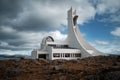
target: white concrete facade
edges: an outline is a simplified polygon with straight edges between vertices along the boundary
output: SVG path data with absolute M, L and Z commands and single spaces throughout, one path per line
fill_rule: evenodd
M 89 43 L 85 41 L 80 32 L 77 25 L 77 21 L 78 15 L 74 14 L 73 15 L 72 7 L 68 12 L 68 36 L 66 40 L 68 41 L 64 41 L 67 43 L 58 43 L 54 42 L 54 39 L 50 36 L 44 38 L 41 43 L 41 49 L 39 49 L 33 50 L 31 54 L 32 58 L 32 59 L 43 58 L 51 60 L 58 59 L 68 59 L 66 60 L 75 59 L 82 58 L 92 56 L 104 55 L 104 54 L 92 47 Z

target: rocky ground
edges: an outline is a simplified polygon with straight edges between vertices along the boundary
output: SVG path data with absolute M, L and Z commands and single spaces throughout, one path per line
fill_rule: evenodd
M 77 60 L 68 60 L 70 61 L 64 60 L 56 60 L 50 61 L 42 59 L 33 60 L 27 59 L 12 60 L 8 60 L 0 61 L 0 80 L 120 80 L 120 56 L 99 56 L 95 57 L 91 57 L 83 59 Z

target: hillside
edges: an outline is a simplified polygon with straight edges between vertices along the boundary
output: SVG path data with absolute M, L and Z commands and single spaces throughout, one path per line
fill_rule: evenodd
M 35 60 L 26 59 L 8 60 L 4 60 L 0 61 L 0 80 L 120 80 L 120 56 L 99 56 L 95 57 L 91 57 L 83 59 L 77 60 L 52 60 L 54 61 L 50 60 L 39 59 Z

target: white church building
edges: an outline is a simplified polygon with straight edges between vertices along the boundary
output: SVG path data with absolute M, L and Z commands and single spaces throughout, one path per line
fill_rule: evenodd
M 105 55 L 105 54 L 99 51 L 92 47 L 89 43 L 85 41 L 81 34 L 81 32 L 80 32 L 78 27 L 77 22 L 78 15 L 74 14 L 73 15 L 72 7 L 68 12 L 67 16 L 68 26 L 68 35 L 66 40 L 63 44 L 63 42 L 59 43 L 54 41 L 53 37 L 49 36 L 48 36 L 44 38 L 43 39 L 41 43 L 41 48 L 39 49 L 35 49 L 31 52 L 31 56 L 33 60 L 34 59 L 42 58 L 50 60 L 61 59 L 66 59 L 68 60 L 73 59 L 77 59 L 93 56 Z

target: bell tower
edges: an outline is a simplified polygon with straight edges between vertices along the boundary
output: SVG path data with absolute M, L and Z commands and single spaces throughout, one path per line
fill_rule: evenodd
M 82 35 L 80 31 L 79 30 L 77 23 L 78 15 L 76 15 L 76 9 L 74 13 L 72 10 L 72 7 L 69 11 L 68 9 L 67 17 L 68 25 L 68 35 L 67 39 L 69 47 L 74 48 L 80 49 L 81 51 L 81 57 L 84 57 L 82 58 L 92 56 L 103 55 L 103 53 L 99 51 L 94 48 L 86 41 L 85 40 Z

